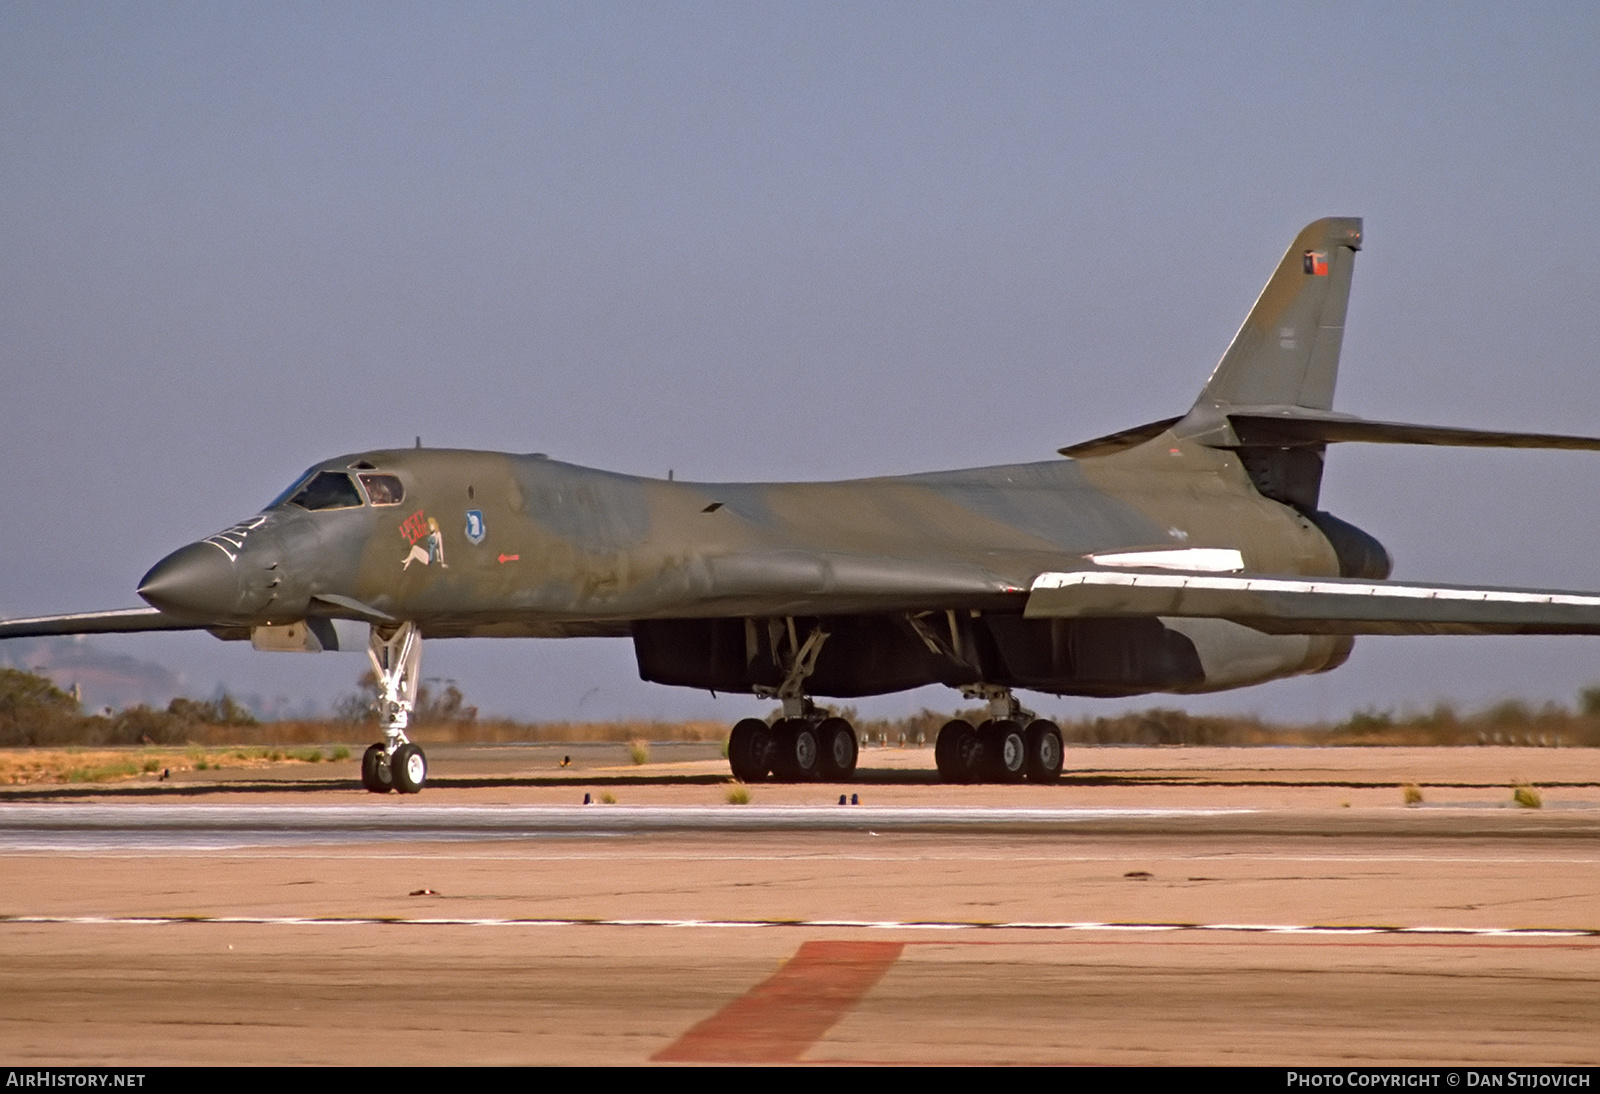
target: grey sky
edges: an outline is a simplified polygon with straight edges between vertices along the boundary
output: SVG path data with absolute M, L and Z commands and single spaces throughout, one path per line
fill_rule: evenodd
M 0 486 L 8 528 L 0 616 L 134 605 L 136 579 L 165 552 L 253 513 L 314 459 L 404 443 L 530 451 L 623 471 L 703 479 L 833 478 L 1050 458 L 1055 447 L 1187 408 L 1295 230 L 1320 215 L 1365 216 L 1337 406 L 1384 419 L 1600 433 L 1600 316 L 1592 250 L 1600 229 L 1600 9 L 1593 5 L 585 4 L 7 5 L 0 10 Z M 1331 454 L 1323 504 L 1389 544 L 1404 578 L 1600 589 L 1600 465 L 1587 455 L 1337 446 Z M 1303 718 L 1434 699 L 1565 698 L 1600 677 L 1594 639 L 1364 639 L 1341 671 L 1189 704 Z M 425 674 L 453 676 L 488 709 L 535 716 L 741 714 L 752 704 L 639 684 L 627 643 L 441 642 L 428 646 Z M 191 685 L 330 699 L 362 670 L 357 658 L 269 656 L 197 635 L 104 639 L 105 648 L 167 662 Z M 933 691 L 863 705 L 879 711 L 949 700 Z

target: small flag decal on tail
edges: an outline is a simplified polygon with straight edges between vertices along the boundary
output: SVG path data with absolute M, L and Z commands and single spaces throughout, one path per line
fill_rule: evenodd
M 1317 276 L 1328 276 L 1328 269 L 1327 252 L 1321 251 L 1307 250 L 1303 256 L 1303 266 L 1305 274 Z

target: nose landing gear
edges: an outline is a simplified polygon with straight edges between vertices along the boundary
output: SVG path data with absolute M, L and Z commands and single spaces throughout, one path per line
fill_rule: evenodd
M 405 731 L 416 702 L 419 683 L 421 636 L 414 623 L 407 621 L 385 638 L 373 627 L 368 653 L 379 683 L 380 693 L 377 705 L 385 741 L 369 747 L 362 757 L 362 786 L 372 793 L 386 793 L 392 789 L 404 794 L 419 793 L 426 781 L 428 766 L 424 751 L 407 738 Z

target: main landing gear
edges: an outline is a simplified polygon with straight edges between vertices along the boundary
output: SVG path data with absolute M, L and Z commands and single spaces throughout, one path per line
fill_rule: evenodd
M 1060 729 L 1054 722 L 1034 717 L 1007 694 L 1004 701 L 1010 705 L 976 727 L 964 720 L 952 720 L 941 729 L 935 745 L 935 761 L 943 781 L 953 783 L 1056 782 L 1064 767 L 1064 749 Z M 808 702 L 803 713 L 771 723 L 750 717 L 735 724 L 728 742 L 729 763 L 735 778 L 748 784 L 770 779 L 781 782 L 840 782 L 852 779 L 860 752 L 855 731 L 845 719 L 821 716 Z
M 745 719 L 733 726 L 728 748 L 730 767 L 736 779 L 749 783 L 772 779 L 785 782 L 821 781 L 836 782 L 851 780 L 857 765 L 859 746 L 855 730 L 847 720 L 822 714 L 803 692 L 804 681 L 813 673 L 818 655 L 829 634 L 819 625 L 812 628 L 802 642 L 792 617 L 773 625 L 772 645 L 779 653 L 785 676 L 778 688 L 756 688 L 757 695 L 782 700 L 784 717 L 771 725 L 759 719 Z
M 848 721 L 837 717 L 824 717 L 807 700 L 801 712 L 770 725 L 759 719 L 745 719 L 733 726 L 728 749 L 730 767 L 736 779 L 747 783 L 765 781 L 769 776 L 779 782 L 843 782 L 852 779 L 857 765 L 859 747 L 855 731 Z
M 407 621 L 386 637 L 381 637 L 377 628 L 373 628 L 368 651 L 380 688 L 378 708 L 385 741 L 368 747 L 362 758 L 362 784 L 369 792 L 384 793 L 394 790 L 404 794 L 414 794 L 421 790 L 427 779 L 427 760 L 422 748 L 408 740 L 405 730 L 416 701 L 419 683 L 421 636 L 414 623 Z
M 779 687 L 755 687 L 757 696 L 780 699 L 784 716 L 772 724 L 750 717 L 734 725 L 728 743 L 728 758 L 733 777 L 747 784 L 771 779 L 784 782 L 841 782 L 853 778 L 860 749 L 854 728 L 845 719 L 824 715 L 803 692 L 828 634 L 819 621 L 807 632 L 799 631 L 793 618 L 769 621 L 772 653 L 785 674 Z M 940 730 L 935 749 L 936 764 L 944 782 L 1056 782 L 1063 771 L 1064 753 L 1060 727 L 1027 711 L 1005 686 L 979 684 L 961 688 L 964 697 L 986 701 L 990 717 L 977 728 L 962 719 L 949 722 Z M 747 621 L 747 645 L 753 658 L 756 645 L 756 621 Z M 938 638 L 930 631 L 923 636 L 938 653 Z
M 935 745 L 935 761 L 943 781 L 957 783 L 1015 783 L 1026 779 L 1037 782 L 1054 782 L 1060 778 L 1064 762 L 1064 750 L 1059 726 L 1050 721 L 1038 718 L 1021 706 L 1008 689 L 984 686 L 963 690 L 971 698 L 985 698 L 990 704 L 990 718 L 976 727 L 963 720 L 953 720 L 942 727 Z

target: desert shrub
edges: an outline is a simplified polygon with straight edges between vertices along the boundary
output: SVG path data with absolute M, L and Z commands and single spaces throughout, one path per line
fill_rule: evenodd
M 81 715 L 78 701 L 44 676 L 13 669 L 0 669 L 0 746 L 34 746 L 55 744 L 73 740 L 88 720 Z

